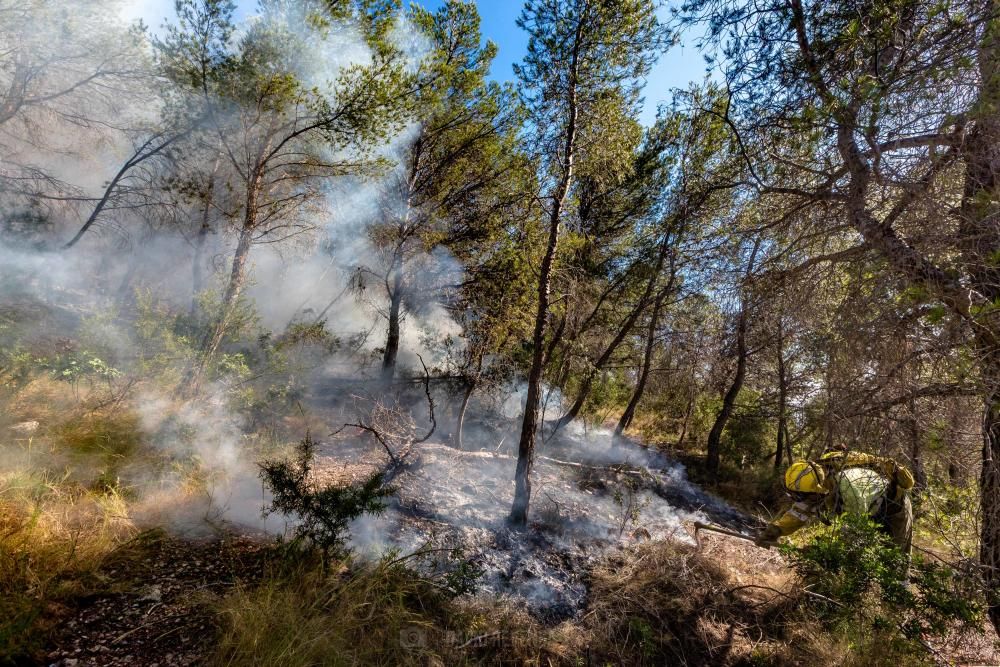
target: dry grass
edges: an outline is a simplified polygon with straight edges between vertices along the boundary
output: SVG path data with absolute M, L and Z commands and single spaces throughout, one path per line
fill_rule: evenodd
M 679 543 L 662 542 L 646 544 L 603 560 L 590 574 L 590 602 L 580 618 L 546 628 L 514 605 L 478 605 L 478 626 L 500 629 L 507 638 L 490 657 L 506 664 L 547 665 L 609 664 L 642 665 L 840 664 L 849 650 L 841 640 L 832 639 L 801 613 L 798 599 L 790 593 L 791 578 L 759 551 L 728 544 L 725 556 L 717 549 L 702 553 Z
M 0 474 L 0 663 L 18 664 L 38 659 L 48 634 L 75 599 L 99 589 L 104 585 L 98 573 L 101 563 L 135 531 L 126 515 L 125 500 L 111 490 L 96 493 L 60 480 L 22 472 Z
M 746 571 L 730 569 L 736 554 L 727 559 L 714 558 L 683 545 L 668 543 L 645 544 L 627 555 L 604 562 L 592 575 L 592 602 L 584 623 L 596 643 L 590 650 L 605 659 L 618 663 L 637 664 L 722 665 L 761 662 L 768 664 L 835 664 L 840 656 L 813 642 L 789 641 L 789 627 L 801 626 L 796 596 L 786 591 L 780 577 L 764 573 L 747 580 Z M 743 560 L 743 567 L 754 568 L 752 561 Z M 817 655 L 825 657 L 817 662 Z
M 747 584 L 746 574 L 762 564 L 743 561 L 747 571 L 734 571 L 717 558 L 674 543 L 648 544 L 606 560 L 590 573 L 591 600 L 579 618 L 549 625 L 530 615 L 517 600 L 481 598 L 449 600 L 402 565 L 375 564 L 328 577 L 307 569 L 269 579 L 260 587 L 239 589 L 224 599 L 219 609 L 223 630 L 215 665 L 467 665 L 477 664 L 542 665 L 618 664 L 633 665 L 843 664 L 850 656 L 846 640 L 831 637 L 807 618 L 797 597 L 779 588 L 791 582 L 763 564 L 764 575 Z
M 661 542 L 647 544 L 603 560 L 590 574 L 590 602 L 580 617 L 548 628 L 511 603 L 467 602 L 451 619 L 465 618 L 468 635 L 500 633 L 496 643 L 476 651 L 450 655 L 444 664 L 595 665 L 762 665 L 843 664 L 851 655 L 847 640 L 832 636 L 811 620 L 792 589 L 793 579 L 759 550 L 728 545 L 725 554 L 714 545 L 704 553 L 677 543 Z
M 100 574 L 101 565 L 137 531 L 131 519 L 126 494 L 117 481 L 117 471 L 138 452 L 141 437 L 137 415 L 121 405 L 92 410 L 78 401 L 69 385 L 41 375 L 16 392 L 6 392 L 0 405 L 0 548 L 0 664 L 21 664 L 38 661 L 53 628 L 81 597 L 103 590 L 108 584 Z
M 214 665 L 302 666 L 313 665 L 388 665 L 421 664 L 435 655 L 430 640 L 442 617 L 444 598 L 430 583 L 420 579 L 400 564 L 384 561 L 350 572 L 324 574 L 318 569 L 302 568 L 275 576 L 258 587 L 237 589 L 221 602 L 219 610 L 222 628 Z

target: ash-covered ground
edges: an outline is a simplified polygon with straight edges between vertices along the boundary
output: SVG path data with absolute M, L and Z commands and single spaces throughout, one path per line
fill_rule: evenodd
M 398 491 L 383 517 L 361 519 L 353 525 L 353 545 L 361 551 L 377 554 L 394 547 L 404 554 L 422 550 L 433 554 L 450 547 L 483 572 L 476 585 L 481 594 L 514 596 L 540 617 L 568 618 L 583 608 L 587 592 L 586 574 L 597 559 L 614 550 L 642 540 L 691 540 L 691 522 L 709 521 L 746 531 L 756 522 L 688 482 L 682 465 L 631 440 L 615 440 L 610 432 L 596 429 L 586 433 L 573 423 L 538 446 L 532 476 L 532 507 L 528 530 L 516 531 L 505 523 L 513 495 L 516 458 L 509 444 L 515 438 L 504 438 L 495 450 L 480 446 L 477 451 L 462 451 L 433 440 L 413 445 L 391 483 Z M 375 445 L 359 446 L 363 434 L 344 433 L 345 439 L 323 443 L 316 462 L 317 483 L 359 477 L 386 463 L 387 458 Z

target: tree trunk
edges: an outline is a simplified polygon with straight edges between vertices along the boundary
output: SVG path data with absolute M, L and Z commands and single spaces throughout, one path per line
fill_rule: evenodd
M 784 356 L 784 335 L 782 318 L 779 313 L 777 329 L 777 359 L 779 396 L 778 409 L 778 419 L 774 469 L 776 473 L 781 469 L 783 453 L 786 447 L 787 431 L 787 383 L 786 364 Z
M 398 266 L 394 272 L 393 282 L 390 292 L 390 308 L 388 318 L 388 326 L 382 368 L 382 381 L 390 384 L 394 377 L 397 360 L 400 336 L 400 324 L 402 293 L 402 267 Z
M 467 409 L 476 387 L 477 383 L 475 380 L 470 380 L 467 385 L 462 400 L 457 417 L 454 444 L 457 449 L 464 450 L 463 436 L 464 424 Z
M 669 235 L 665 235 L 660 248 L 654 270 L 641 297 L 622 323 L 616 335 L 586 375 L 584 381 L 572 406 L 558 421 L 554 427 L 555 432 L 578 416 L 589 396 L 593 380 L 611 358 L 617 349 L 630 333 L 635 323 L 646 308 L 664 263 L 669 247 Z M 675 273 L 671 271 L 669 282 L 666 290 L 672 289 Z
M 220 314 L 203 340 L 198 361 L 190 372 L 186 382 L 182 382 L 182 389 L 188 396 L 197 392 L 206 369 L 216 353 L 230 326 L 235 307 L 245 282 L 249 252 L 252 245 L 252 232 L 243 229 L 240 235 L 233 261 L 229 280 L 220 305 Z
M 747 357 L 746 332 L 747 324 L 747 314 L 742 308 L 737 322 L 737 366 L 735 375 L 731 384 L 723 398 L 723 404 L 709 433 L 707 445 L 707 455 L 706 464 L 708 471 L 714 474 L 718 472 L 720 464 L 721 435 L 733 411 L 736 399 L 743 385 L 746 373 Z
M 1000 0 L 986 4 L 987 13 L 983 40 L 978 53 L 981 87 L 973 115 L 975 126 L 965 145 L 965 190 L 962 205 L 962 228 L 960 232 L 965 242 L 966 263 L 972 268 L 973 286 L 994 305 L 1000 297 L 1000 271 L 995 260 L 996 254 L 1000 249 L 1000 17 Z M 981 512 L 980 559 L 987 588 L 988 615 L 995 628 L 1000 632 L 1000 326 L 995 309 L 987 308 L 976 323 L 976 349 L 979 359 L 984 398 L 982 463 L 980 480 Z
M 723 404 L 708 436 L 706 464 L 708 471 L 714 475 L 718 472 L 720 463 L 720 449 L 722 433 L 733 411 L 736 399 L 744 383 L 748 358 L 747 333 L 749 313 L 748 296 L 744 293 L 737 321 L 736 335 L 737 353 L 737 368 L 732 383 L 723 398 Z M 757 253 L 760 246 L 760 238 L 755 240 L 748 263 L 745 276 L 749 278 L 752 273 Z
M 532 338 L 532 361 L 527 380 L 526 400 L 518 448 L 518 457 L 515 473 L 515 493 L 508 521 L 513 527 L 524 528 L 527 524 L 527 515 L 531 494 L 530 474 L 533 461 L 544 358 L 544 335 L 548 316 L 551 275 L 558 244 L 560 219 L 573 179 L 578 113 L 576 81 L 578 65 L 578 53 L 583 25 L 582 20 L 576 28 L 576 43 L 570 68 L 568 99 L 568 118 L 561 170 L 561 177 L 553 193 L 551 210 L 548 223 L 548 236 L 546 248 L 539 271 L 538 300 Z
M 562 180 L 559 197 L 550 217 L 548 240 L 540 271 L 538 291 L 538 301 L 533 332 L 532 362 L 527 380 L 528 384 L 518 450 L 518 458 L 515 474 L 515 494 L 508 522 L 515 527 L 524 527 L 527 523 L 527 513 L 530 500 L 530 473 L 533 460 L 543 366 L 545 325 L 547 318 L 552 266 L 557 248 L 559 231 L 559 214 L 569 188 L 568 173 Z
M 643 395 L 651 370 L 657 331 L 664 301 L 672 291 L 675 277 L 675 271 L 672 264 L 670 279 L 667 286 L 658 293 L 654 302 L 647 327 L 643 359 L 639 377 L 626 408 L 620 418 L 615 430 L 615 437 L 621 437 L 630 425 Z
M 235 254 L 233 259 L 229 281 L 221 305 L 222 316 L 218 320 L 205 347 L 205 357 L 210 357 L 215 354 L 231 322 L 236 304 L 246 280 L 247 265 L 252 241 L 252 231 L 243 230 L 240 235 Z

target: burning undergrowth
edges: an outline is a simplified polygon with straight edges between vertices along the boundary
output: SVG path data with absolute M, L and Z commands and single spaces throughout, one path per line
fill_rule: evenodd
M 396 494 L 383 516 L 359 519 L 352 527 L 354 548 L 364 553 L 379 554 L 390 548 L 403 552 L 450 553 L 466 566 L 482 574 L 475 586 L 481 595 L 509 597 L 526 605 L 536 616 L 553 620 L 572 617 L 585 607 L 588 591 L 587 573 L 611 553 L 643 542 L 663 540 L 693 543 L 686 524 L 710 520 L 736 528 L 746 528 L 754 522 L 688 482 L 681 465 L 628 439 L 615 440 L 602 429 L 588 434 L 573 426 L 548 439 L 536 457 L 533 475 L 533 512 L 527 531 L 513 530 L 506 521 L 513 494 L 512 475 L 517 458 L 508 446 L 464 452 L 436 440 L 411 445 L 396 467 L 384 453 L 360 446 L 352 433 L 345 431 L 319 448 L 315 472 L 318 485 L 360 479 L 381 465 L 390 469 Z

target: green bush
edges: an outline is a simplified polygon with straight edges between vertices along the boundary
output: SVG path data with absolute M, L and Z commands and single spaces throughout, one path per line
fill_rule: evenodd
M 831 525 L 820 529 L 810 541 L 802 547 L 786 546 L 783 550 L 802 579 L 808 583 L 811 591 L 846 606 L 856 605 L 873 593 L 888 599 L 896 599 L 904 593 L 907 562 L 906 557 L 869 517 L 845 514 L 833 521 Z
M 384 484 L 381 473 L 373 474 L 359 485 L 331 486 L 316 488 L 310 479 L 310 475 L 316 444 L 308 434 L 297 446 L 296 459 L 264 461 L 261 465 L 261 478 L 274 497 L 267 513 L 280 512 L 297 518 L 298 522 L 294 529 L 294 541 L 308 549 L 317 549 L 325 562 L 333 555 L 340 555 L 349 535 L 348 526 L 351 521 L 365 514 L 380 515 L 386 507 L 385 500 L 394 491 Z
M 926 560 L 917 556 L 910 567 L 909 559 L 869 517 L 845 514 L 817 532 L 812 540 L 800 547 L 785 545 L 782 550 L 804 582 L 811 603 L 829 626 L 848 625 L 858 630 L 866 627 L 873 637 L 887 633 L 894 639 L 900 635 L 905 641 L 923 643 L 926 638 L 943 636 L 957 627 L 980 628 L 983 609 L 981 584 L 975 570 L 958 568 L 944 562 Z

